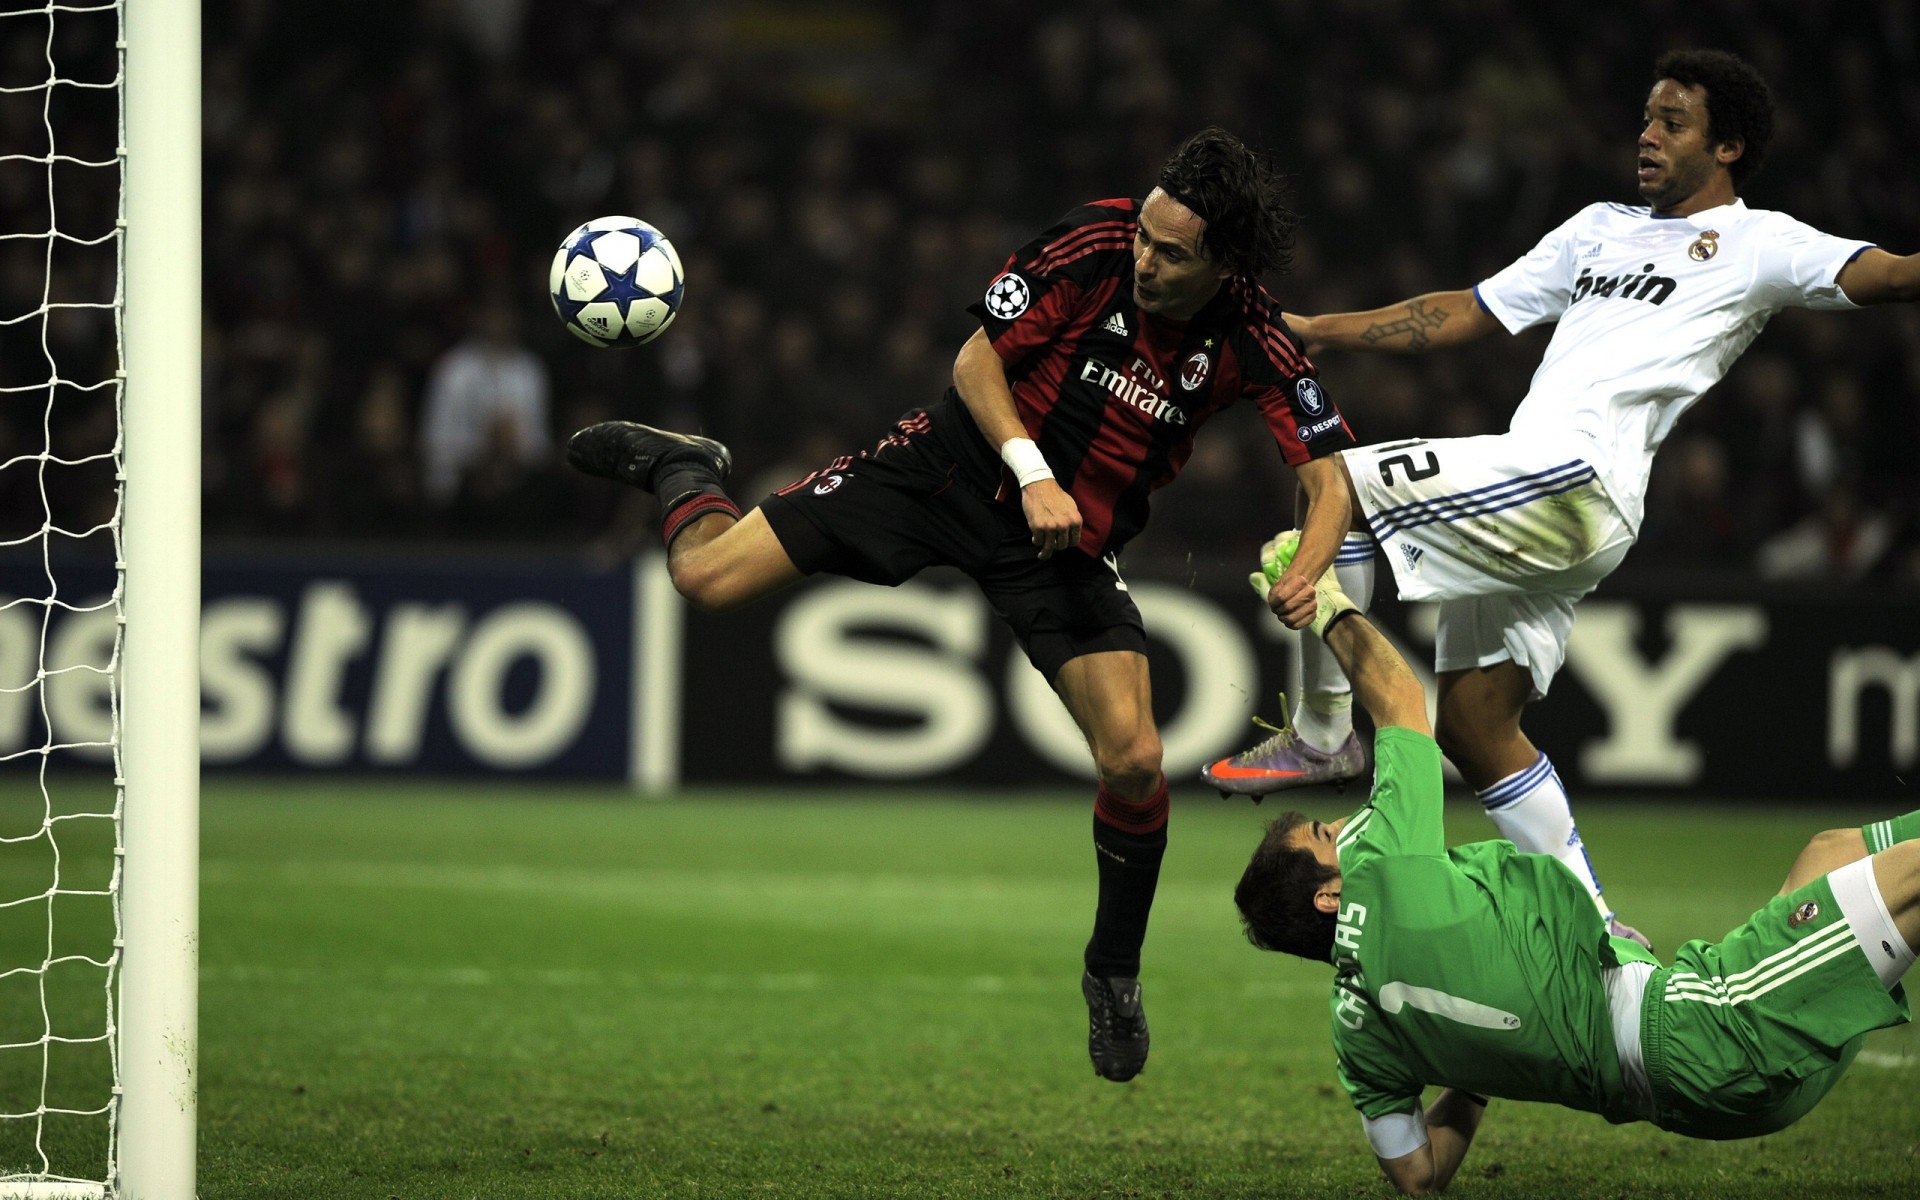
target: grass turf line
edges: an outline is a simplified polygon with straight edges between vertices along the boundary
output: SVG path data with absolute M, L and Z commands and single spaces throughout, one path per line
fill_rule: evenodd
M 1085 796 L 706 795 L 662 803 L 630 803 L 609 790 L 210 781 L 203 820 L 201 1198 L 776 1196 L 1378 1196 L 1387 1194 L 1330 1067 L 1324 968 L 1254 951 L 1240 938 L 1229 895 L 1266 811 L 1180 789 L 1143 975 L 1155 1039 L 1152 1063 L 1136 1083 L 1116 1087 L 1090 1073 L 1077 975 L 1094 896 Z M 1544 1107 L 1497 1103 L 1455 1189 L 1472 1196 L 1912 1196 L 1920 1179 L 1920 1037 L 1908 1028 L 1881 1034 L 1827 1103 L 1794 1129 L 1757 1143 L 1705 1144 Z M 1686 936 L 1719 936 L 1771 894 L 1806 835 L 1877 814 L 1586 804 L 1581 823 L 1612 900 L 1666 951 Z M 1451 840 L 1492 835 L 1471 802 L 1449 808 Z M 1300 804 L 1324 818 L 1352 807 L 1328 794 Z

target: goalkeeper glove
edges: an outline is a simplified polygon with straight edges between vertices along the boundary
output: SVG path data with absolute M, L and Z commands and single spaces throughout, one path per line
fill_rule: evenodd
M 1260 552 L 1260 570 L 1248 576 L 1249 582 L 1264 600 L 1271 588 L 1290 564 L 1297 552 L 1300 535 L 1299 531 L 1290 530 L 1277 535 L 1262 545 Z
M 1248 581 L 1264 602 L 1272 587 L 1294 559 L 1300 540 L 1300 531 L 1287 531 L 1266 542 L 1261 549 L 1260 570 L 1249 575 Z M 1324 638 L 1326 632 L 1338 619 L 1361 610 L 1340 587 L 1333 568 L 1329 567 L 1315 583 L 1316 613 L 1309 627 L 1313 633 Z

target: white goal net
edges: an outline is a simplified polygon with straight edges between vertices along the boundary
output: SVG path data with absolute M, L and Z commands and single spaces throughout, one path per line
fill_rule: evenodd
M 197 496 L 198 444 L 198 317 L 198 13 L 196 0 L 0 0 L 0 1198 L 191 1197 L 193 1174 L 194 965 L 197 762 L 192 743 L 198 704 L 191 665 L 197 625 Z M 170 20 L 192 40 L 165 103 L 193 109 L 172 149 L 130 128 L 139 30 Z M 193 232 L 170 256 L 136 265 L 142 172 L 171 216 L 145 224 L 149 244 Z M 184 464 L 155 470 L 143 465 L 180 452 L 148 435 L 162 401 L 192 441 Z M 183 336 L 194 344 L 171 362 L 140 347 Z M 184 820 L 188 843 L 155 841 L 152 829 Z M 183 272 L 191 278 L 175 290 L 148 291 L 166 272 Z M 173 509 L 151 499 L 157 485 L 174 494 Z M 192 308 L 156 322 L 169 300 Z M 192 588 L 165 582 L 184 572 Z

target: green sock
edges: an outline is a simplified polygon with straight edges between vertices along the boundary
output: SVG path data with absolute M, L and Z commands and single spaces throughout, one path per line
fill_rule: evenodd
M 1872 823 L 1861 828 L 1870 854 L 1879 852 L 1901 842 L 1920 838 L 1920 810 L 1897 817 Z

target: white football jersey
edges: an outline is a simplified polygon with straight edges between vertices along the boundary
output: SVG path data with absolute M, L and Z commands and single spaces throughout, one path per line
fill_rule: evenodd
M 1649 208 L 1603 203 L 1587 207 L 1543 238 L 1533 250 L 1474 289 L 1481 303 L 1511 332 L 1558 320 L 1549 346 L 1510 424 L 1515 432 L 1578 434 L 1593 446 L 1593 464 L 1614 501 L 1635 531 L 1640 527 L 1652 457 L 1681 415 L 1728 370 L 1774 313 L 1787 307 L 1855 308 L 1835 282 L 1840 269 L 1872 244 L 1831 237 L 1782 213 L 1749 209 L 1740 200 L 1686 217 L 1655 217 Z

